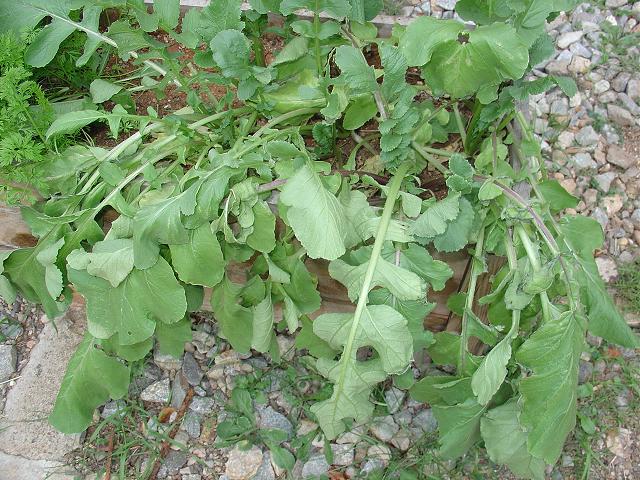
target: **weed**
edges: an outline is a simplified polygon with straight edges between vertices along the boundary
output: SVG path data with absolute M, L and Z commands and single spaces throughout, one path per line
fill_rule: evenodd
M 636 312 L 640 312 L 640 261 L 636 260 L 635 262 L 621 265 L 619 269 L 619 277 L 616 286 L 618 290 L 618 294 L 623 297 L 629 306 L 630 309 Z

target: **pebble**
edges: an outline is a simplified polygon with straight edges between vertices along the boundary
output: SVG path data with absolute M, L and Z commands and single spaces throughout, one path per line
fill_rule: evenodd
M 563 34 L 559 36 L 556 43 L 559 49 L 566 49 L 572 44 L 576 42 L 581 39 L 584 33 L 583 31 L 574 31 L 572 32 L 568 32 Z
M 294 430 L 291 422 L 287 418 L 287 417 L 275 410 L 270 406 L 265 407 L 260 404 L 256 405 L 257 414 L 257 423 L 259 428 L 264 429 L 277 429 L 286 432 L 290 439 Z
M 190 385 L 195 386 L 199 385 L 204 375 L 198 363 L 190 352 L 186 352 L 183 357 L 182 372 L 185 378 Z
M 354 452 L 354 444 L 331 444 L 331 448 L 333 457 L 333 465 L 340 466 L 349 466 L 353 464 L 355 455 Z
M 189 409 L 194 412 L 201 415 L 206 415 L 212 412 L 215 405 L 215 399 L 211 397 L 201 397 L 197 396 L 199 397 L 194 397 L 192 401 L 189 406 Z
M 623 201 L 621 195 L 615 195 L 611 196 L 605 197 L 602 200 L 602 204 L 609 217 L 613 216 L 621 210 L 623 206 Z
M 446 10 L 454 10 L 457 0 L 436 0 L 436 5 Z
M 377 460 L 383 464 L 383 466 L 387 466 L 392 457 L 390 448 L 386 445 L 382 444 L 377 444 L 369 447 L 367 451 L 367 457 L 373 460 Z
M 603 93 L 608 91 L 610 88 L 610 83 L 606 80 L 602 79 L 597 82 L 594 86 L 594 94 L 599 95 Z
M 406 394 L 406 392 L 395 387 L 391 387 L 390 389 L 386 391 L 384 395 L 387 406 L 389 413 L 393 414 L 399 411 L 404 401 Z
M 157 348 L 154 351 L 154 363 L 159 367 L 164 370 L 175 371 L 180 369 L 182 365 L 182 359 L 174 357 L 171 355 L 161 354 Z
M 413 418 L 412 425 L 422 430 L 422 432 L 427 433 L 435 432 L 438 426 L 437 421 L 434 416 L 432 410 L 428 408 L 423 410 L 419 413 Z
M 194 412 L 187 411 L 184 416 L 182 422 L 181 427 L 190 437 L 195 439 L 200 437 L 201 431 L 201 427 L 200 416 Z
M 564 131 L 558 136 L 557 143 L 561 148 L 565 149 L 573 145 L 574 139 L 575 141 L 575 136 L 572 132 L 568 131 Z
M 156 382 L 144 389 L 140 395 L 140 399 L 147 402 L 156 403 L 168 403 L 170 396 L 170 380 L 167 378 Z
M 629 97 L 634 100 L 640 100 L 640 80 L 638 79 L 631 79 L 628 83 L 626 88 L 626 92 Z
M 17 353 L 16 349 L 14 345 L 0 345 L 0 382 L 6 381 L 11 378 L 17 368 Z
M 389 442 L 398 431 L 399 427 L 395 422 L 392 416 L 386 416 L 382 417 L 376 417 L 371 420 L 370 430 L 373 435 L 380 440 L 384 442 Z
M 275 480 L 276 476 L 272 464 L 271 456 L 269 452 L 264 453 L 262 462 L 258 470 L 251 480 Z
M 325 457 L 325 455 L 320 453 L 311 456 L 303 465 L 301 474 L 303 479 L 310 479 L 326 475 L 330 467 Z
M 593 374 L 593 363 L 585 361 L 581 361 L 579 365 L 578 383 L 583 384 L 589 381 Z
M 607 112 L 609 117 L 613 122 L 622 127 L 631 126 L 635 124 L 635 120 L 631 113 L 627 110 L 617 105 L 611 104 L 607 104 Z
M 594 177 L 594 179 L 598 187 L 602 192 L 607 193 L 609 192 L 612 183 L 616 176 L 614 172 L 607 172 L 605 173 L 599 174 Z
M 175 474 L 187 463 L 188 457 L 187 452 L 180 450 L 170 450 L 163 462 L 158 473 L 158 477 L 164 477 Z
M 582 146 L 588 146 L 593 145 L 597 143 L 599 139 L 599 135 L 592 126 L 585 126 L 576 134 L 575 138 L 578 144 Z
M 262 464 L 264 455 L 262 451 L 256 446 L 243 450 L 240 445 L 236 445 L 230 452 L 226 464 L 225 473 L 229 480 L 250 480 L 258 471 Z M 248 446 L 243 444 L 242 446 Z
M 585 152 L 581 152 L 573 155 L 572 160 L 578 169 L 585 169 L 596 168 L 597 166 L 596 162 L 595 162 L 590 154 Z
M 622 148 L 616 145 L 609 145 L 607 153 L 607 161 L 612 164 L 620 167 L 624 169 L 630 168 L 638 163 L 637 159 L 633 157 Z
M 124 410 L 126 407 L 126 403 L 122 400 L 112 400 L 105 404 L 100 414 L 102 418 L 108 418 L 114 415 L 119 413 L 124 416 Z
M 171 395 L 171 406 L 176 409 L 176 410 L 180 408 L 185 398 L 187 393 L 182 385 L 181 376 L 177 374 L 172 384 Z
M 606 228 L 609 222 L 609 219 L 605 212 L 599 207 L 596 207 L 593 211 L 593 218 L 602 226 L 603 230 L 606 230 Z

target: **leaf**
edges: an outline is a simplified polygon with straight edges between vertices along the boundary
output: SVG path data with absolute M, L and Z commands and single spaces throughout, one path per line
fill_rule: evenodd
M 196 28 L 197 31 L 205 43 L 209 43 L 213 38 L 221 32 L 227 30 L 243 30 L 245 25 L 241 20 L 241 0 L 216 0 L 215 2 L 211 2 L 201 10 L 201 17 Z
M 610 342 L 630 348 L 638 348 L 640 344 L 640 339 L 629 327 L 612 300 L 600 276 L 593 257 L 593 251 L 601 246 L 604 240 L 602 229 L 595 219 L 577 216 L 565 217 L 561 223 L 561 229 L 577 263 L 576 278 L 581 288 L 581 293 L 588 312 L 589 329 L 592 334 L 599 336 Z
M 179 278 L 184 282 L 191 284 L 212 287 L 218 284 L 224 276 L 225 268 L 225 262 L 220 244 L 210 225 L 207 223 L 189 233 L 190 240 L 187 244 L 170 245 L 172 264 Z
M 337 355 L 337 351 L 332 348 L 329 344 L 319 337 L 313 332 L 313 321 L 304 315 L 301 319 L 302 328 L 296 336 L 295 340 L 295 344 L 298 349 L 307 349 L 311 355 L 317 358 L 325 358 L 332 359 Z
M 376 104 L 372 96 L 368 95 L 364 95 L 358 97 L 350 103 L 345 112 L 343 119 L 343 127 L 348 130 L 357 130 L 374 117 L 378 111 Z
M 472 377 L 471 384 L 473 391 L 477 398 L 478 403 L 482 405 L 487 405 L 503 384 L 507 375 L 507 365 L 511 357 L 512 351 L 511 344 L 518 334 L 519 322 L 519 312 L 514 312 L 514 320 L 511 328 L 507 335 L 496 345 L 490 351 L 484 358 L 475 372 Z
M 64 238 L 61 238 L 55 243 L 41 250 L 36 256 L 37 261 L 44 267 L 44 279 L 47 290 L 50 296 L 53 298 L 59 297 L 63 289 L 63 282 L 62 273 L 57 266 L 56 262 L 59 250 L 64 244 Z
M 159 252 L 160 244 L 174 245 L 185 244 L 189 242 L 190 238 L 189 232 L 182 222 L 182 215 L 190 215 L 194 213 L 196 205 L 197 183 L 175 196 L 162 200 L 157 203 L 144 206 L 137 211 L 133 221 L 134 258 L 136 267 L 142 269 L 151 267 L 156 262 Z
M 480 25 L 490 24 L 498 21 L 502 21 L 510 17 L 512 13 L 509 0 L 459 0 L 456 4 L 456 12 L 465 20 L 474 22 Z
M 275 338 L 273 330 L 274 318 L 274 313 L 270 289 L 268 289 L 265 298 L 257 305 L 253 309 L 253 325 L 252 348 L 262 353 L 268 352 Z
M 473 224 L 475 217 L 475 212 L 470 202 L 463 197 L 460 200 L 460 211 L 457 217 L 447 225 L 446 231 L 433 239 L 434 245 L 439 252 L 452 252 L 460 250 L 469 243 L 471 235 Z
M 177 322 L 183 318 L 187 308 L 184 290 L 175 278 L 172 268 L 163 258 L 159 258 L 155 265 L 145 270 L 134 269 L 115 289 L 104 279 L 92 276 L 84 270 L 68 269 L 69 280 L 86 299 L 88 330 L 95 338 L 107 339 L 118 332 L 120 344 L 127 345 L 139 343 L 153 335 L 157 321 L 171 324 Z
M 95 244 L 91 253 L 86 253 L 86 264 L 79 269 L 85 268 L 89 274 L 107 280 L 113 287 L 117 287 L 129 274 L 132 270 L 134 265 L 133 246 L 133 241 L 130 239 L 113 239 L 99 242 Z M 67 259 L 72 263 L 77 261 L 76 257 Z M 70 264 L 74 269 L 79 267 Z
M 308 54 L 309 43 L 308 38 L 300 36 L 299 37 L 295 37 L 280 50 L 270 65 L 272 67 L 297 60 Z
M 4 261 L 8 258 L 12 251 L 0 251 L 0 296 L 6 303 L 10 305 L 16 300 L 17 294 L 15 288 L 11 283 L 8 278 L 3 275 L 4 269 Z
M 552 0 L 522 0 L 516 16 L 513 23 L 520 37 L 526 42 L 527 46 L 533 45 L 538 37 L 544 32 L 546 21 L 549 16 L 556 8 Z
M 93 103 L 102 103 L 112 98 L 116 94 L 122 90 L 121 86 L 105 80 L 101 79 L 96 79 L 91 82 L 90 87 L 90 91 Z
M 426 297 L 426 287 L 424 281 L 415 273 L 395 265 L 381 258 L 377 263 L 371 283 L 371 287 L 385 287 L 397 298 L 401 300 L 417 300 Z M 356 301 L 364 282 L 365 273 L 369 266 L 369 261 L 360 264 L 352 265 L 341 259 L 329 263 L 329 275 L 347 287 L 349 297 L 352 301 Z M 369 247 L 363 247 L 369 252 Z
M 83 340 L 69 362 L 52 412 L 49 417 L 49 421 L 55 428 L 64 433 L 79 433 L 86 429 L 91 423 L 94 410 L 111 398 L 118 399 L 127 394 L 129 383 L 129 369 L 115 358 L 107 356 L 104 352 L 95 347 L 96 341 L 90 334 L 86 334 Z
M 303 9 L 307 9 L 319 13 L 324 12 L 336 18 L 344 18 L 351 14 L 351 6 L 349 2 L 345 0 L 283 0 L 280 7 L 280 10 L 283 15 L 292 15 L 296 10 Z
M 172 30 L 178 25 L 180 13 L 180 1 L 176 2 L 175 0 L 154 0 L 154 12 L 159 18 L 160 24 L 166 29 Z
M 386 377 L 386 374 L 398 374 L 406 370 L 413 354 L 411 335 L 407 327 L 407 320 L 392 308 L 385 305 L 364 306 L 351 343 L 349 335 L 354 319 L 354 314 L 325 314 L 318 317 L 313 324 L 314 333 L 327 342 L 332 348 L 339 349 L 348 345 L 339 362 L 334 362 L 327 359 L 319 359 L 317 365 L 322 374 L 335 383 L 332 397 L 311 407 L 328 439 L 333 439 L 345 430 L 344 419 L 353 418 L 358 422 L 364 421 L 373 412 L 373 406 L 368 400 L 372 387 Z M 357 349 L 366 346 L 373 347 L 379 355 L 377 359 L 361 363 L 356 358 Z
M 251 347 L 253 332 L 252 326 L 253 318 L 251 310 L 242 306 L 238 303 L 241 286 L 233 283 L 226 276 L 213 290 L 211 299 L 211 303 L 215 318 L 220 324 L 222 336 L 227 339 L 234 349 L 240 352 L 248 352 Z
M 529 63 L 528 49 L 511 26 L 501 23 L 495 23 L 488 26 L 482 26 L 468 33 L 468 41 L 461 43 L 456 39 L 439 44 L 434 50 L 431 59 L 423 69 L 425 78 L 434 89 L 447 92 L 453 97 L 460 98 L 473 94 L 483 86 L 498 84 L 506 80 L 521 78 Z
M 404 34 L 400 37 L 399 46 L 407 60 L 409 66 L 422 66 L 428 63 L 430 60 L 435 48 L 447 41 L 456 40 L 460 32 L 464 29 L 464 25 L 454 20 L 440 20 L 427 16 L 423 16 L 416 19 L 408 25 Z
M 276 220 L 275 216 L 266 202 L 260 201 L 255 204 L 252 209 L 254 215 L 253 232 L 247 238 L 247 244 L 255 250 L 264 253 L 270 253 L 275 247 L 276 243 L 275 232 Z
M 445 199 L 431 204 L 427 208 L 416 220 L 411 229 L 412 233 L 424 238 L 432 238 L 438 235 L 442 234 L 446 231 L 448 222 L 455 220 L 458 216 L 460 211 L 460 193 L 454 193 L 448 195 Z
M 470 377 L 454 377 L 446 375 L 439 375 L 435 376 L 427 376 L 418 381 L 410 390 L 411 397 L 418 401 L 435 405 L 455 405 L 463 402 L 472 396 L 471 381 Z
M 180 358 L 184 351 L 184 344 L 192 340 L 191 320 L 187 317 L 178 322 L 170 324 L 161 322 L 157 324 L 155 333 L 158 343 L 158 349 L 161 354 L 170 355 L 176 358 Z
M 429 282 L 435 291 L 443 290 L 447 281 L 452 277 L 453 272 L 446 262 L 434 259 L 425 248 L 415 244 L 409 244 L 408 248 L 402 251 L 400 259 L 400 266 L 413 272 Z
M 375 74 L 373 67 L 368 65 L 361 51 L 352 46 L 343 45 L 337 48 L 335 55 L 335 61 L 340 69 L 341 73 L 340 77 L 348 87 L 350 91 L 353 95 L 358 95 L 371 93 L 377 90 L 378 86 Z
M 58 116 L 50 126 L 46 133 L 46 137 L 47 139 L 54 135 L 73 133 L 90 124 L 98 120 L 106 119 L 108 115 L 101 111 L 93 110 L 81 110 L 83 111 L 72 112 Z
M 49 287 L 55 292 L 60 286 L 57 282 L 58 278 L 62 278 L 61 272 L 56 273 L 57 268 L 53 256 L 55 250 L 56 255 L 61 246 L 60 239 L 55 240 L 55 235 L 51 235 L 51 237 L 40 241 L 36 247 L 14 250 L 3 262 L 5 275 L 22 296 L 29 301 L 42 304 L 44 311 L 50 319 L 54 319 L 62 313 L 63 305 L 57 301 L 57 297 L 51 295 Z M 49 285 L 47 283 L 47 271 L 50 273 Z
M 490 457 L 493 462 L 506 465 L 518 476 L 538 480 L 544 480 L 546 464 L 542 459 L 532 456 L 527 449 L 527 443 L 528 435 L 518 421 L 520 410 L 516 399 L 511 399 L 504 404 L 488 411 L 481 419 L 481 434 Z
M 480 440 L 480 420 L 486 409 L 487 408 L 482 406 L 472 399 L 468 399 L 464 402 L 453 406 L 437 405 L 432 405 L 433 413 L 437 420 L 440 436 L 440 448 L 439 452 L 442 457 L 446 459 L 451 459 L 459 457 Z
M 519 389 L 523 399 L 523 404 L 520 421 L 525 429 L 529 432 L 528 449 L 531 454 L 542 459 L 548 464 L 553 464 L 561 454 L 565 439 L 575 425 L 579 359 L 584 347 L 584 331 L 578 318 L 570 311 L 562 313 L 553 310 L 551 320 L 540 326 L 522 345 L 516 354 L 516 361 L 533 373 L 521 380 Z
M 317 173 L 313 171 L 309 165 L 305 163 L 287 183 L 282 190 L 280 197 L 281 202 L 289 207 L 286 214 L 287 220 L 291 227 L 311 258 L 323 258 L 329 260 L 335 260 L 346 252 L 348 231 L 349 227 L 344 207 L 333 194 L 326 189 Z

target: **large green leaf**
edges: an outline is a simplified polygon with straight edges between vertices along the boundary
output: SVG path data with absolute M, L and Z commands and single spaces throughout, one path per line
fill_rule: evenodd
M 423 66 L 429 62 L 434 51 L 434 49 L 445 42 L 456 40 L 460 32 L 464 30 L 464 25 L 457 21 L 451 20 L 440 20 L 428 16 L 424 16 L 416 19 L 409 24 L 405 32 L 400 39 L 399 45 L 402 52 L 406 58 L 409 66 Z
M 185 343 L 192 340 L 191 320 L 188 316 L 178 322 L 170 324 L 161 322 L 157 323 L 155 334 L 158 342 L 158 348 L 161 354 L 170 355 L 178 358 L 183 354 Z
M 533 373 L 520 381 L 520 391 L 523 398 L 523 405 L 520 421 L 529 433 L 528 442 L 528 452 L 552 465 L 561 454 L 565 439 L 575 425 L 579 358 L 584 347 L 584 330 L 579 319 L 570 311 L 560 313 L 553 309 L 552 318 L 535 331 L 520 348 L 516 355 L 516 360 Z
M 201 10 L 197 24 L 195 28 L 205 43 L 209 43 L 217 34 L 225 30 L 243 30 L 245 24 L 241 20 L 241 10 L 242 0 L 216 0 L 215 2 L 211 2 Z
M 115 288 L 106 280 L 90 275 L 87 271 L 74 268 L 83 266 L 81 254 L 73 252 L 69 257 L 69 279 L 86 299 L 88 330 L 96 338 L 106 339 L 117 333 L 122 344 L 127 345 L 139 343 L 153 335 L 157 321 L 174 324 L 183 318 L 187 307 L 184 289 L 178 282 L 170 265 L 161 256 L 151 268 L 144 270 L 135 269 Z
M 594 334 L 614 343 L 631 348 L 640 347 L 640 340 L 627 324 L 624 318 L 619 312 L 607 291 L 605 285 L 600 276 L 593 257 L 593 251 L 601 246 L 604 240 L 602 229 L 595 219 L 577 216 L 563 218 L 561 229 L 577 263 L 576 278 L 581 288 L 581 293 L 587 308 L 589 323 L 589 330 Z
M 103 111 L 91 110 L 81 110 L 83 111 L 70 112 L 60 116 L 51 124 L 46 133 L 46 137 L 48 138 L 54 135 L 76 132 L 82 128 L 96 121 L 108 118 L 111 114 L 107 114 Z M 113 114 L 115 117 L 118 114 Z
M 433 405 L 454 405 L 462 403 L 472 395 L 471 384 L 471 379 L 468 377 L 459 378 L 446 375 L 438 375 L 424 377 L 411 388 L 410 394 L 415 400 Z
M 211 299 L 211 303 L 215 318 L 220 325 L 222 334 L 231 344 L 234 349 L 241 352 L 248 352 L 251 348 L 253 332 L 252 324 L 253 322 L 253 315 L 250 309 L 239 304 L 238 302 L 242 286 L 233 283 L 226 277 L 214 288 Z
M 438 291 L 444 289 L 446 282 L 452 277 L 453 272 L 446 262 L 438 260 L 434 260 L 427 250 L 427 249 L 417 244 L 411 243 L 407 249 L 401 251 L 400 257 L 399 266 L 415 273 L 425 280 L 429 282 L 433 290 Z M 390 254 L 388 257 L 383 251 L 383 255 L 391 262 Z
M 506 20 L 514 13 L 510 7 L 511 0 L 459 0 L 456 4 L 455 8 L 457 13 L 465 20 L 475 22 L 476 24 L 483 25 Z
M 446 92 L 458 99 L 475 93 L 482 87 L 499 84 L 504 81 L 521 78 L 529 64 L 528 47 L 520 38 L 513 27 L 502 23 L 495 23 L 489 26 L 482 26 L 468 33 L 468 39 L 462 42 L 457 39 L 449 40 L 440 44 L 434 49 L 430 60 L 424 68 L 425 78 L 434 89 Z
M 280 7 L 281 13 L 285 15 L 292 15 L 296 10 L 303 9 L 307 9 L 319 13 L 324 12 L 336 18 L 343 18 L 349 16 L 352 11 L 352 7 L 348 0 L 283 0 Z
M 117 287 L 129 274 L 132 270 L 134 265 L 133 244 L 133 240 L 128 239 L 119 239 L 107 240 L 96 243 L 90 253 L 75 253 L 83 256 L 82 265 L 90 275 L 102 278 L 108 281 L 113 287 Z M 74 261 L 77 266 L 80 261 L 80 257 L 76 256 Z
M 109 356 L 95 346 L 100 342 L 87 333 L 69 363 L 52 412 L 49 417 L 51 424 L 63 433 L 79 433 L 88 427 L 92 420 L 94 409 L 111 398 L 120 398 L 127 394 L 129 383 L 129 369 L 122 363 L 115 358 Z
M 445 232 L 447 228 L 447 224 L 458 217 L 460 209 L 460 193 L 454 193 L 449 195 L 443 200 L 429 204 L 426 209 L 416 220 L 411 229 L 411 233 L 424 238 L 432 238 Z
M 211 287 L 216 285 L 223 279 L 225 268 L 225 262 L 220 244 L 210 225 L 206 224 L 194 230 L 189 231 L 190 240 L 187 244 L 170 245 L 171 257 L 173 266 L 180 279 L 186 283 Z
M 15 288 L 11 283 L 8 278 L 3 275 L 4 269 L 4 261 L 8 258 L 12 251 L 0 251 L 0 296 L 6 303 L 11 304 L 15 301 L 17 294 Z
M 273 329 L 274 321 L 274 312 L 270 289 L 268 289 L 265 298 L 253 308 L 253 324 L 252 347 L 256 350 L 263 353 L 268 352 L 275 338 Z
M 514 19 L 513 23 L 519 35 L 525 42 L 528 47 L 532 45 L 536 40 L 545 30 L 546 20 L 553 11 L 557 11 L 556 2 L 552 0 L 519 0 L 519 7 Z
M 341 71 L 341 78 L 348 87 L 350 91 L 353 95 L 358 95 L 371 93 L 377 90 L 378 86 L 375 74 L 373 67 L 368 65 L 361 51 L 352 46 L 341 46 L 336 50 L 335 61 Z
M 433 240 L 434 245 L 439 252 L 450 252 L 457 251 L 463 248 L 470 242 L 473 224 L 475 217 L 475 212 L 473 206 L 466 198 L 462 197 L 460 200 L 460 211 L 458 215 L 452 222 L 448 223 L 445 232 L 435 237 Z
M 401 300 L 418 300 L 426 297 L 426 286 L 424 281 L 416 274 L 404 268 L 398 266 L 381 258 L 377 262 L 375 271 L 371 283 L 371 287 L 385 287 L 397 298 Z M 357 300 L 364 281 L 365 273 L 369 266 L 369 261 L 359 264 L 351 265 L 341 258 L 330 263 L 329 272 L 332 277 L 347 287 L 349 298 L 353 301 Z M 363 247 L 369 252 L 371 248 Z
M 520 410 L 516 399 L 511 399 L 504 404 L 488 411 L 481 419 L 480 430 L 488 453 L 492 461 L 506 465 L 517 475 L 521 477 L 536 480 L 544 480 L 546 466 L 545 461 L 530 454 L 527 447 L 528 435 L 518 421 Z
M 463 403 L 451 406 L 447 405 L 433 405 L 433 412 L 438 422 L 438 427 L 440 435 L 440 453 L 444 458 L 451 459 L 456 458 L 462 455 L 471 447 L 480 440 L 480 422 L 486 408 L 479 404 L 474 399 L 468 399 Z

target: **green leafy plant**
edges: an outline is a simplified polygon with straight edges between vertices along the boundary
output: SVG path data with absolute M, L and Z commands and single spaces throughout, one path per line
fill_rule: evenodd
M 126 389 L 128 363 L 144 357 L 157 341 L 160 351 L 179 355 L 190 336 L 189 312 L 200 309 L 205 288 L 211 288 L 211 305 L 222 335 L 237 352 L 253 350 L 279 357 L 274 326 L 297 336 L 297 345 L 314 356 L 313 367 L 333 385 L 331 395 L 310 407 L 329 441 L 356 422 L 365 422 L 374 410 L 370 397 L 376 384 L 409 370 L 414 353 L 426 348 L 435 364 L 453 366 L 455 374 L 424 377 L 410 389 L 414 398 L 431 404 L 438 420 L 442 456 L 454 459 L 482 440 L 491 458 L 526 478 L 543 478 L 545 465 L 555 463 L 575 422 L 578 362 L 587 330 L 624 346 L 638 346 L 639 342 L 616 310 L 598 274 L 593 255 L 604 239 L 598 223 L 588 218 L 556 215 L 578 201 L 545 173 L 539 147 L 515 101 L 556 86 L 573 95 L 576 86 L 566 78 L 523 79 L 528 69 L 550 53 L 544 23 L 572 3 L 541 0 L 494 2 L 459 1 L 459 14 L 479 25 L 474 31 L 455 21 L 421 18 L 383 40 L 369 21 L 379 11 L 379 2 L 302 0 L 252 1 L 253 10 L 243 14 L 238 1 L 217 2 L 187 14 L 178 33 L 178 1 L 159 1 L 153 15 L 128 2 L 129 14 L 100 34 L 86 6 L 80 23 L 69 20 L 76 3 L 55 12 L 34 2 L 20 1 L 1 7 L 10 13 L 32 12 L 32 21 L 53 18 L 40 35 L 79 29 L 88 35 L 87 52 L 106 44 L 161 74 L 153 88 L 219 85 L 226 90 L 220 101 L 195 93 L 187 107 L 161 119 L 151 108 L 145 117 L 122 109 L 81 111 L 57 117 L 44 135 L 50 137 L 103 121 L 117 138 L 124 120 L 138 130 L 111 149 L 76 145 L 54 156 L 46 172 L 48 199 L 22 211 L 39 244 L 3 256 L 0 285 L 42 305 L 50 319 L 62 314 L 75 289 L 87 298 L 87 337 L 72 360 L 50 421 L 63 432 L 79 431 L 91 423 L 92 411 L 109 397 L 120 397 Z M 467 291 L 449 304 L 462 319 L 461 332 L 426 333 L 423 321 L 435 305 L 428 300 L 430 290 L 441 290 L 453 271 L 430 254 L 468 248 L 472 260 Z M 316 259 L 328 262 L 328 274 L 346 287 L 354 311 L 325 313 L 310 320 L 323 303 L 308 267 Z M 279 448 L 280 437 L 257 432 L 245 399 L 237 392 L 228 436 L 259 437 Z M 187 76 L 166 46 L 144 35 L 159 28 L 196 53 L 201 70 Z M 267 63 L 261 37 L 269 11 L 285 15 L 284 47 Z M 493 291 L 477 299 L 477 278 L 487 270 L 487 255 L 503 257 L 507 262 L 493 278 Z M 439 199 L 420 183 L 424 171 L 438 172 L 446 183 L 447 196 Z M 73 395 L 79 384 L 94 383 L 96 367 L 100 369 L 100 385 L 90 397 Z M 56 41 L 26 56 L 45 63 L 56 55 Z M 337 141 L 349 135 L 357 144 L 343 156 Z M 474 313 L 477 303 L 489 305 L 487 325 Z M 377 132 L 364 137 L 357 131 L 370 121 L 378 124 Z M 407 83 L 409 67 L 419 70 L 424 81 Z M 241 264 L 245 282 L 236 284 L 230 273 Z M 469 351 L 470 337 L 482 341 L 483 351 Z M 312 12 L 311 20 L 293 16 L 302 7 Z M 519 169 L 510 163 L 510 153 L 518 159 Z M 362 168 L 377 164 L 375 174 Z

